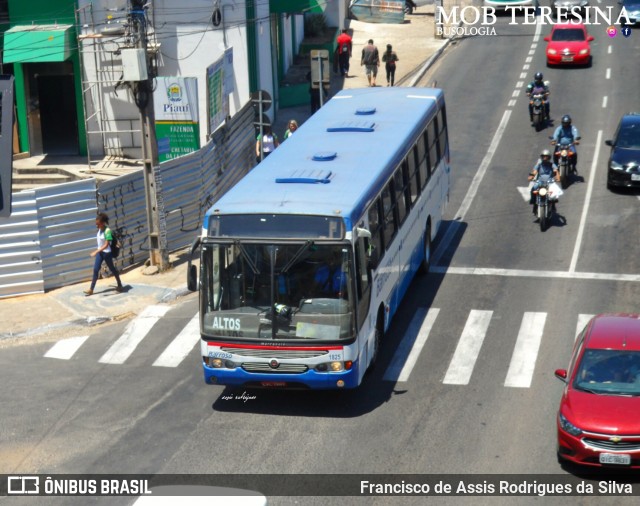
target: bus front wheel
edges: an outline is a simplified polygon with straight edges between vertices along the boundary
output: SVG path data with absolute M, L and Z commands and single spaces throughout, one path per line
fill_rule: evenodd
M 425 275 L 429 273 L 431 262 L 431 258 L 432 248 L 430 226 L 427 226 L 425 231 L 423 243 L 424 255 L 420 268 L 421 273 Z

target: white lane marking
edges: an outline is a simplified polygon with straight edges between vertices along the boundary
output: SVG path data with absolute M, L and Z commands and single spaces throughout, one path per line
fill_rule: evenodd
M 450 364 L 443 381 L 444 384 L 449 384 L 464 385 L 468 384 L 476 361 L 482 346 L 493 312 L 491 311 L 471 310 L 463 331 Z
M 527 73 L 526 72 L 522 72 L 519 77 L 519 79 L 526 79 L 527 75 Z
M 608 97 L 604 95 L 602 103 L 602 108 L 606 108 L 607 106 Z
M 198 312 L 189 322 L 156 360 L 152 365 L 159 367 L 177 367 L 186 357 L 201 339 L 199 323 L 200 323 Z
M 458 229 L 459 223 L 463 222 L 474 198 L 480 186 L 481 182 L 496 151 L 500 141 L 506 129 L 512 110 L 506 109 L 500 123 L 495 133 L 491 143 L 474 177 L 462 202 L 455 218 L 452 222 L 453 225 L 448 227 L 446 234 L 440 242 L 434 255 L 434 264 L 437 264 L 440 258 L 448 248 L 449 244 L 456 233 Z
M 532 59 L 532 58 L 533 57 L 530 56 L 526 57 L 525 62 L 527 63 L 531 63 Z
M 516 88 L 520 88 L 524 86 L 524 81 L 518 81 L 516 84 Z
M 410 375 L 425 344 L 440 310 L 437 308 L 430 308 L 428 311 L 422 307 L 416 313 L 412 319 L 406 333 L 401 342 L 383 378 L 385 381 L 402 382 L 408 381 Z
M 595 273 L 591 272 L 584 272 L 552 271 L 543 269 L 537 270 L 515 269 L 506 269 L 475 267 L 443 267 L 434 266 L 429 270 L 435 273 L 442 274 L 475 275 L 512 277 L 523 277 L 545 279 L 561 279 L 584 280 L 617 281 L 640 282 L 640 274 Z
M 531 49 L 536 49 L 538 44 L 535 42 L 531 44 Z
M 612 47 L 610 44 L 608 47 L 608 54 L 612 54 Z
M 512 96 L 513 98 L 514 96 L 514 98 L 519 96 L 520 95 L 520 91 L 521 90 L 517 89 L 513 91 Z
M 513 99 L 511 99 L 508 103 L 508 107 L 512 107 L 516 105 L 517 101 Z
M 595 316 L 594 314 L 579 314 L 578 317 L 574 341 L 576 340 L 579 335 L 585 327 L 589 321 L 589 320 Z
M 528 203 L 530 201 L 531 195 L 531 187 L 533 186 L 533 182 L 530 182 L 529 186 L 525 187 L 517 187 L 518 192 L 520 193 L 524 201 Z
M 80 336 L 64 339 L 59 341 L 52 347 L 49 350 L 44 356 L 48 358 L 53 358 L 65 360 L 69 360 L 88 338 L 90 336 Z
M 535 49 L 530 49 L 530 51 L 528 53 L 529 56 L 531 56 L 535 55 Z
M 608 68 L 607 67 L 605 77 L 606 79 L 610 79 L 611 75 L 611 70 L 612 69 Z
M 539 348 L 546 319 L 546 313 L 525 312 L 522 320 L 515 347 L 512 356 L 505 382 L 505 387 L 529 388 L 531 384 Z
M 153 305 L 144 309 L 142 313 L 132 320 L 127 326 L 124 332 L 120 337 L 99 360 L 100 363 L 121 364 L 125 362 L 159 319 L 163 317 L 171 307 L 167 306 Z
M 580 222 L 573 253 L 569 269 L 570 274 L 571 273 L 575 272 L 577 262 L 584 232 L 589 207 L 594 184 L 596 177 L 596 171 L 598 160 L 603 131 L 599 130 L 597 134 L 595 149 L 589 176 L 589 181 L 582 212 Z
M 524 66 L 523 64 L 523 70 L 526 71 L 530 69 L 530 65 L 529 64 L 525 64 Z

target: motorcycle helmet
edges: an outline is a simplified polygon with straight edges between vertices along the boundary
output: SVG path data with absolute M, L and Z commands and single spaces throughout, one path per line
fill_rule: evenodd
M 537 72 L 534 77 L 534 80 L 537 82 L 542 82 L 543 78 L 543 74 L 541 72 Z
M 562 125 L 565 126 L 570 126 L 572 121 L 570 116 L 568 115 L 564 115 L 562 118 Z
M 541 151 L 540 156 L 542 158 L 548 157 L 549 159 L 551 156 L 551 154 L 549 150 L 547 149 L 545 149 Z

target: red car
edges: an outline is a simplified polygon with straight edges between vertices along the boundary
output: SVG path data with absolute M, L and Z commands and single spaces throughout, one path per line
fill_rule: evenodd
M 547 62 L 547 66 L 558 65 L 590 65 L 591 61 L 590 42 L 595 38 L 588 34 L 586 28 L 583 24 L 573 23 L 563 23 L 554 25 L 549 36 L 544 37 L 544 40 L 548 42 L 546 50 Z
M 566 383 L 560 404 L 557 420 L 558 444 L 558 459 L 589 466 L 615 466 L 625 468 L 640 468 L 640 314 L 597 314 L 587 325 L 577 338 L 568 371 L 561 369 L 555 371 L 555 376 Z

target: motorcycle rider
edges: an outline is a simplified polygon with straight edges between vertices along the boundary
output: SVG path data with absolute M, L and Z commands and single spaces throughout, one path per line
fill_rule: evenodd
M 549 93 L 550 93 L 549 88 L 543 81 L 543 75 L 541 72 L 537 72 L 534 76 L 534 80 L 527 85 L 526 93 L 529 98 L 529 109 L 530 121 L 533 122 L 533 101 L 532 99 L 533 95 L 542 94 L 543 96 L 546 118 L 548 121 L 550 112 Z
M 575 145 L 580 143 L 580 136 L 577 128 L 572 125 L 572 121 L 570 116 L 567 114 L 562 117 L 562 124 L 556 128 L 552 138 L 552 145 L 561 144 L 568 144 L 570 152 L 574 155 L 570 158 L 572 159 L 570 170 L 577 175 L 577 153 Z M 554 161 L 557 165 L 559 156 L 559 152 L 554 150 Z
M 534 193 L 540 185 L 538 181 L 540 176 L 552 177 L 556 182 L 560 181 L 560 175 L 557 167 L 551 160 L 551 152 L 547 149 L 543 149 L 540 154 L 540 157 L 530 173 L 528 177 L 528 181 L 534 181 L 530 195 L 530 202 L 533 206 L 533 214 L 537 214 L 538 207 L 536 201 Z M 555 199 L 551 201 L 552 209 L 555 213 L 556 207 L 555 208 L 556 201 Z

